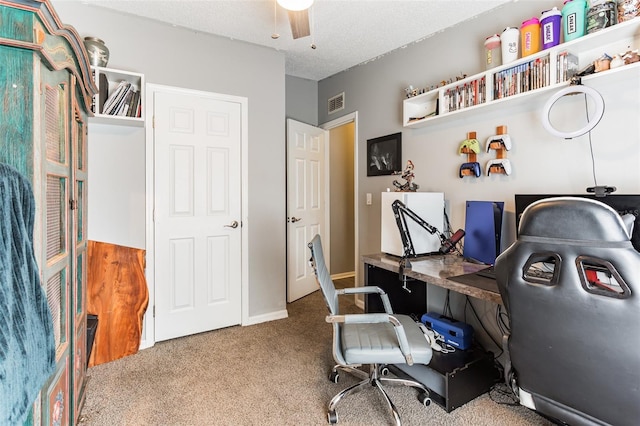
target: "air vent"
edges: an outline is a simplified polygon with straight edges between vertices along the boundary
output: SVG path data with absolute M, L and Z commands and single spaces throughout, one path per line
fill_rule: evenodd
M 331 114 L 337 111 L 345 109 L 344 108 L 344 96 L 345 96 L 344 92 L 341 93 L 333 97 L 328 100 L 328 113 Z

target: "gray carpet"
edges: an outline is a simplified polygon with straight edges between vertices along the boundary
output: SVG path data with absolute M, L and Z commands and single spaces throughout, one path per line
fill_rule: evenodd
M 331 325 L 325 322 L 326 308 L 319 291 L 288 305 L 289 318 L 247 327 L 233 327 L 159 343 L 134 355 L 89 369 L 86 399 L 81 415 L 81 424 L 89 425 L 326 425 L 326 405 L 335 394 L 356 380 L 343 373 L 338 384 L 331 383 L 326 376 L 333 364 L 331 352 Z M 522 407 L 495 403 L 487 393 L 448 414 L 434 403 L 425 408 L 418 401 L 414 389 L 402 387 L 387 387 L 389 395 L 398 408 L 404 425 L 549 425 L 545 419 Z M 394 423 L 378 393 L 371 388 L 342 400 L 338 408 L 339 425 L 389 425 Z M 350 298 L 343 297 L 342 309 L 352 313 L 359 311 Z

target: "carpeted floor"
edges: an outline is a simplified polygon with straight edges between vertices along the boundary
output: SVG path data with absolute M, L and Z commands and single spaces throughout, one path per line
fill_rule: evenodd
M 332 325 L 325 323 L 326 307 L 318 291 L 287 306 L 289 318 L 246 327 L 233 327 L 158 343 L 154 347 L 116 361 L 90 368 L 85 404 L 81 414 L 81 424 L 89 425 L 326 425 L 326 405 L 335 394 L 356 380 L 343 373 L 338 385 L 329 381 L 326 376 L 333 364 L 331 352 Z M 416 391 L 406 387 L 388 387 L 388 392 L 398 409 L 405 425 L 510 425 L 550 425 L 542 417 L 522 407 L 495 403 L 487 393 L 448 414 L 435 403 L 425 408 L 418 402 Z M 393 422 L 380 396 L 372 388 L 343 399 L 338 409 L 339 425 L 389 425 Z M 340 308 L 345 312 L 360 312 L 350 297 L 343 297 Z

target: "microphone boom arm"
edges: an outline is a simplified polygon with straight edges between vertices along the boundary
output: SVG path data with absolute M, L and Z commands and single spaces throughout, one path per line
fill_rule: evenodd
M 415 250 L 408 228 L 406 218 L 407 216 L 432 235 L 436 233 L 443 242 L 446 240 L 442 234 L 436 228 L 425 221 L 403 203 L 399 200 L 395 200 L 392 204 L 392 208 L 398 229 L 399 229 L 403 247 L 403 256 L 399 263 L 399 278 L 403 280 L 405 268 L 411 268 L 411 262 L 409 261 L 409 257 L 416 256 Z

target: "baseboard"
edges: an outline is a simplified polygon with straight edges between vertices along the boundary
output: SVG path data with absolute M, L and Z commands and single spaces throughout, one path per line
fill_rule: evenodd
M 243 326 L 247 326 L 275 320 L 283 319 L 288 317 L 288 312 L 285 308 L 285 310 L 277 311 L 265 314 L 254 316 L 250 316 L 247 321 L 242 324 Z
M 285 308 L 285 310 L 278 311 L 266 314 L 249 317 L 247 322 L 242 324 L 242 326 L 254 325 L 257 324 L 270 321 L 287 318 L 288 316 L 288 312 Z M 147 339 L 142 339 L 139 348 L 139 350 L 147 349 L 153 347 L 155 342 L 151 341 Z
M 346 272 L 342 273 L 334 274 L 330 276 L 332 280 L 336 280 L 341 279 L 355 277 L 355 271 L 351 271 L 353 272 Z
M 146 340 L 142 340 L 139 347 L 139 350 L 142 350 L 150 348 L 154 346 L 154 342 Z

